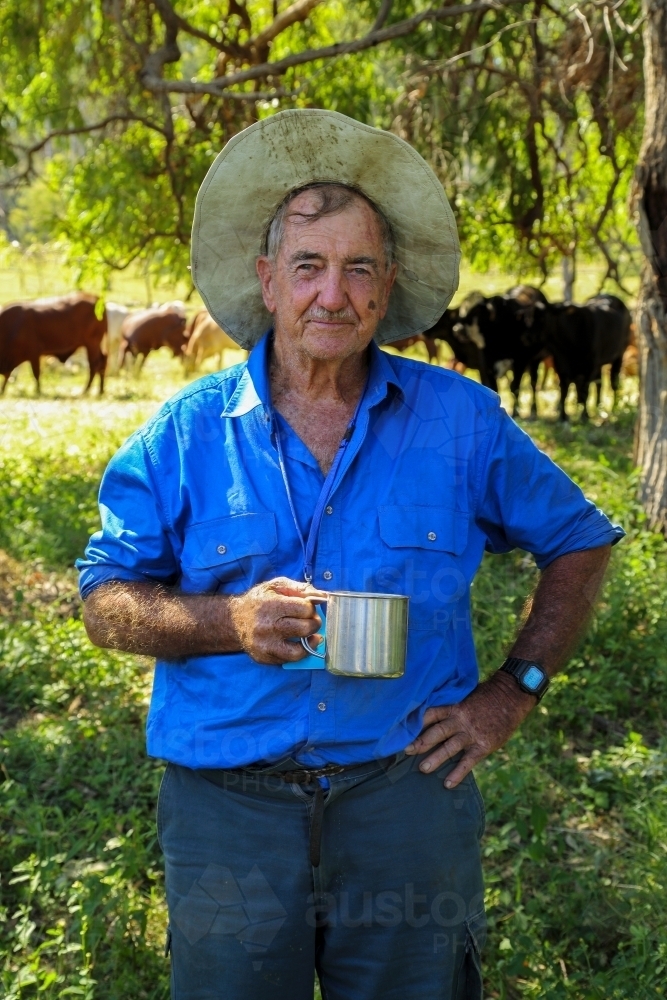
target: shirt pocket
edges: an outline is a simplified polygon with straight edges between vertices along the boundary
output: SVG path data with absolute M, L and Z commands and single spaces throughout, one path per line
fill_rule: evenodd
M 409 626 L 413 629 L 425 629 L 444 632 L 450 624 L 454 605 L 468 592 L 468 581 L 463 570 L 462 556 L 468 544 L 469 516 L 467 512 L 447 507 L 409 505 L 405 506 L 390 505 L 378 507 L 379 531 L 384 547 L 385 566 L 378 576 L 378 582 L 382 583 L 382 573 L 396 581 L 396 589 L 410 597 Z
M 275 573 L 270 555 L 277 546 L 277 531 L 274 513 L 252 513 L 248 512 L 222 517 L 190 526 L 186 531 L 181 558 L 182 578 L 181 584 L 183 591 L 202 592 L 226 589 L 228 585 L 238 584 L 229 588 L 236 591 L 273 577 Z

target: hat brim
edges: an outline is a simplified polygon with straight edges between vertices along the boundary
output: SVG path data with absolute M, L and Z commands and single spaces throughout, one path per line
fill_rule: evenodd
M 197 195 L 192 236 L 192 278 L 210 314 L 235 342 L 250 350 L 273 322 L 264 305 L 255 266 L 268 225 L 288 192 L 317 181 L 347 184 L 363 192 L 384 212 L 392 226 L 396 242 L 397 276 L 385 317 L 379 323 L 375 338 L 380 345 L 421 333 L 436 324 L 458 287 L 460 250 L 454 217 L 440 182 L 421 156 L 405 141 L 391 133 L 365 125 L 336 112 L 313 109 L 290 109 L 259 121 L 232 138 L 213 162 Z

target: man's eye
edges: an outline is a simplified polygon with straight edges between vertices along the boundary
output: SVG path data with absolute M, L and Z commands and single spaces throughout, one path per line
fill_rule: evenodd
M 352 273 L 356 275 L 367 276 L 371 273 L 367 268 L 363 267 L 356 267 L 352 269 Z

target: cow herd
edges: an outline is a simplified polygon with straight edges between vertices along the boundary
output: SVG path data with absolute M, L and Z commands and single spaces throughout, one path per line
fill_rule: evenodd
M 486 298 L 479 293 L 470 294 L 458 309 L 448 309 L 435 326 L 423 333 L 391 344 L 400 352 L 420 342 L 427 349 L 429 360 L 438 362 L 440 342 L 447 342 L 454 356 L 449 366 L 477 370 L 483 384 L 497 391 L 499 378 L 512 372 L 510 387 L 516 398 L 524 372 L 529 372 L 532 389 L 531 413 L 535 413 L 539 364 L 554 368 L 560 384 L 560 418 L 566 420 L 565 401 L 570 385 L 574 384 L 584 420 L 588 415 L 586 406 L 590 385 L 596 386 L 599 400 L 602 367 L 609 364 L 612 390 L 616 394 L 624 354 L 631 345 L 631 315 L 620 298 L 601 293 L 580 306 L 573 303 L 550 303 L 539 289 L 521 284 L 503 294 Z M 203 309 L 188 320 L 183 302 L 171 302 L 135 311 L 84 293 L 74 293 L 65 296 L 9 305 L 0 310 L 0 373 L 4 378 L 1 395 L 11 374 L 22 362 L 30 362 L 39 392 L 40 358 L 52 355 L 64 363 L 79 347 L 86 350 L 89 366 L 88 390 L 97 374 L 103 392 L 105 372 L 116 373 L 131 355 L 139 371 L 149 353 L 166 345 L 182 361 L 186 374 L 198 370 L 205 359 L 216 355 L 221 368 L 224 350 L 238 347 Z
M 3 377 L 0 395 L 4 392 L 11 373 L 22 363 L 30 362 L 39 393 L 41 358 L 50 355 L 65 363 L 79 348 L 86 351 L 89 364 L 89 377 L 84 392 L 90 388 L 95 376 L 99 376 L 100 393 L 103 393 L 105 373 L 115 374 L 124 366 L 129 354 L 139 372 L 149 352 L 164 346 L 170 348 L 174 357 L 181 358 L 186 372 L 196 371 L 207 357 L 218 356 L 218 366 L 222 367 L 223 351 L 238 347 L 211 318 L 206 310 L 199 310 L 188 321 L 184 304 L 177 301 L 133 311 L 122 305 L 101 302 L 96 296 L 83 293 L 72 293 L 65 296 L 9 305 L 0 310 L 0 373 Z
M 590 385 L 596 386 L 599 401 L 603 365 L 609 365 L 612 390 L 615 397 L 624 356 L 631 343 L 632 323 L 629 311 L 621 299 L 609 294 L 599 294 L 582 305 L 571 303 L 550 303 L 538 288 L 519 284 L 504 294 L 487 298 L 474 292 L 456 310 L 448 309 L 435 326 L 421 335 L 430 356 L 439 340 L 448 342 L 458 366 L 478 370 L 483 384 L 497 391 L 497 379 L 512 371 L 510 389 L 516 398 L 524 372 L 529 371 L 532 390 L 531 415 L 536 414 L 536 391 L 539 365 L 542 361 L 556 371 L 560 387 L 559 413 L 562 420 L 566 420 L 565 402 L 570 385 L 575 384 L 578 404 L 583 404 L 582 419 L 588 418 L 587 403 Z

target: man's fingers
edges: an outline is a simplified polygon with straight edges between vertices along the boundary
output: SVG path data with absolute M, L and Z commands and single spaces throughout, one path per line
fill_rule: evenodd
M 456 733 L 460 731 L 461 727 L 457 719 L 450 717 L 436 723 L 423 731 L 405 750 L 406 754 L 420 754 L 426 752 L 438 743 L 450 738 Z
M 278 578 L 267 585 L 277 594 L 289 597 L 296 597 L 319 601 L 326 601 L 328 594 L 315 588 L 310 584 L 304 582 L 294 581 L 287 578 Z
M 476 747 L 471 747 L 448 775 L 444 782 L 446 789 L 454 789 L 466 776 L 486 755 Z
M 274 599 L 269 602 L 269 608 L 273 611 L 274 607 L 277 612 L 279 617 L 306 618 L 311 618 L 316 615 L 315 606 L 315 602 L 308 599 L 291 596 L 276 595 Z
M 440 745 L 434 752 L 430 754 L 420 763 L 419 768 L 422 772 L 427 773 L 434 771 L 442 764 L 454 756 L 469 745 L 469 738 L 464 734 L 459 733 Z
M 264 664 L 277 665 L 288 662 L 296 662 L 304 658 L 307 654 L 300 642 L 291 642 L 286 639 L 275 638 L 264 645 L 259 645 L 250 652 L 250 656 L 257 662 Z M 317 637 L 313 637 L 313 647 Z
M 280 658 L 279 662 L 295 662 L 302 659 L 307 655 L 300 642 L 291 642 L 287 640 L 280 640 L 274 644 Z
M 428 709 L 427 710 L 424 716 L 422 724 L 424 728 L 425 728 L 436 722 L 446 719 L 451 715 L 456 706 L 435 706 Z
M 273 629 L 280 637 L 291 638 L 305 638 L 314 634 L 322 624 L 321 619 L 317 616 L 312 616 L 308 618 L 294 618 L 286 617 L 278 619 L 274 624 Z

